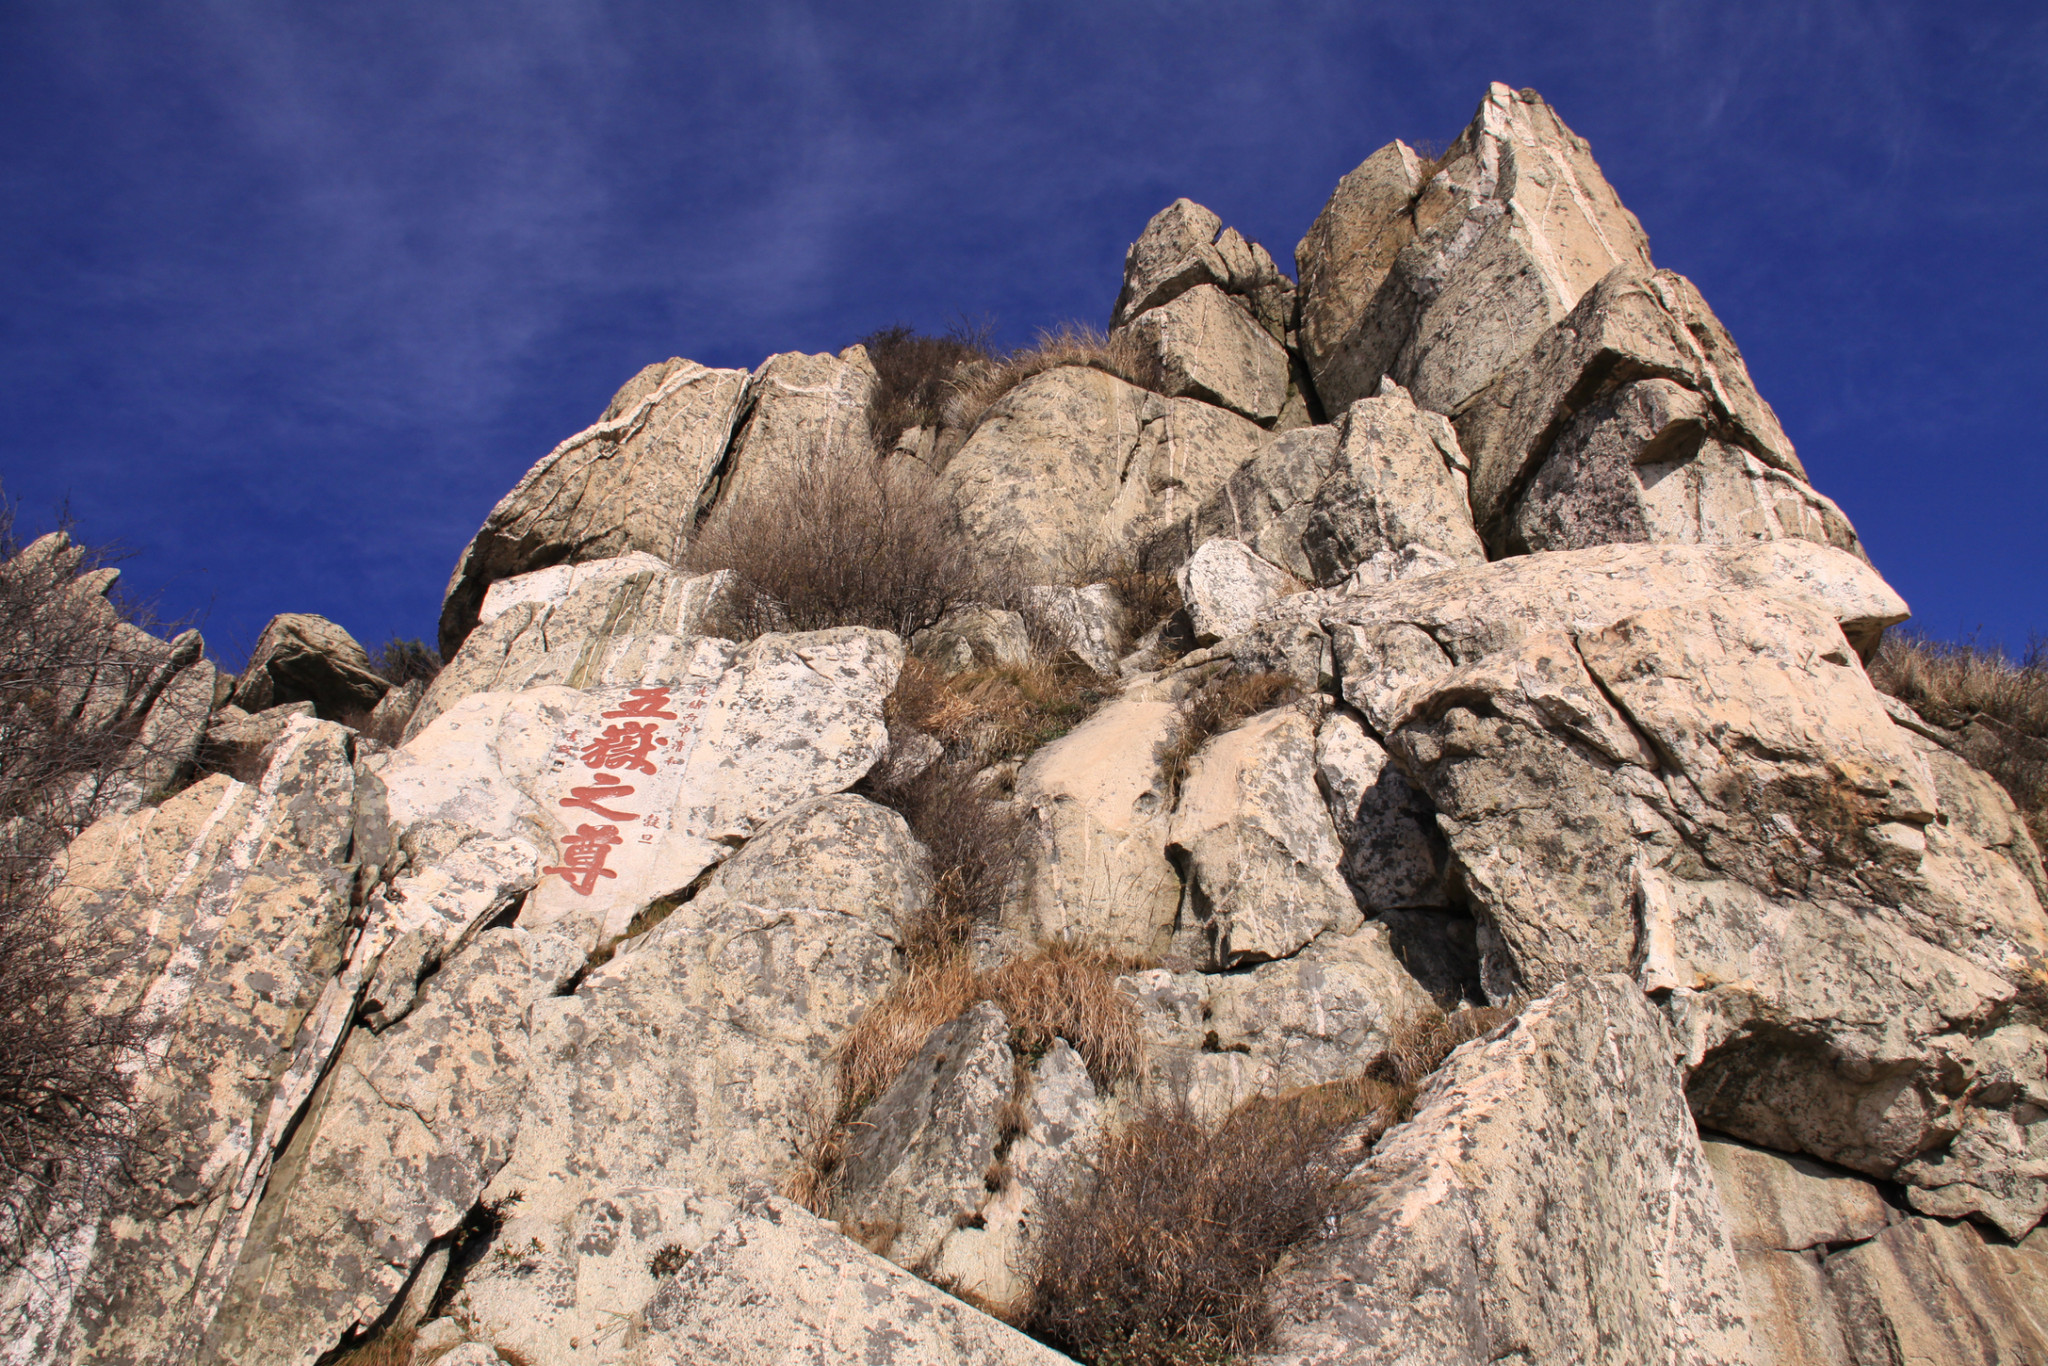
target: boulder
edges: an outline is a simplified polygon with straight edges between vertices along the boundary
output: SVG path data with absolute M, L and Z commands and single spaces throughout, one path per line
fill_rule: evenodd
M 1465 131 L 1441 160 L 1424 168 L 1400 143 L 1383 149 L 1343 181 L 1296 252 L 1302 287 L 1302 348 L 1326 410 L 1334 412 L 1373 392 L 1382 375 L 1391 375 L 1431 411 L 1456 413 L 1581 299 L 1585 292 L 1617 266 L 1645 276 L 1653 269 L 1642 228 L 1606 183 L 1586 144 L 1532 91 L 1514 92 L 1496 82 Z
M 2043 1074 L 2031 1024 L 2009 1019 L 2048 941 L 2027 877 L 2010 857 L 2015 823 L 1990 821 L 1967 789 L 1947 822 L 1931 767 L 1870 688 L 1849 637 L 1867 638 L 1901 606 L 1858 558 L 1808 542 L 1780 540 L 1745 548 L 1611 547 L 1522 558 L 1344 598 L 1319 594 L 1346 698 L 1433 805 L 1459 883 L 1476 909 L 1480 980 L 1493 1000 L 1592 971 L 1630 971 L 1667 999 L 1692 1067 L 1689 1095 L 1703 1123 L 1757 1143 L 1804 1152 L 1910 1187 L 1915 1207 L 2024 1232 L 2048 1207 L 2024 1100 Z M 1515 605 L 1494 594 L 1513 583 L 1532 591 Z M 1987 904 L 1966 888 L 1996 888 L 2004 901 Z
M 1 1298 L 14 1348 L 29 1360 L 190 1360 L 241 1255 L 271 1166 L 339 1037 L 331 978 L 349 950 L 351 867 L 349 863 L 350 733 L 337 725 L 295 717 L 256 784 L 214 774 L 157 806 L 105 818 L 81 834 L 67 852 L 52 900 L 63 922 L 106 946 L 119 970 L 100 984 L 99 1005 L 113 1013 L 133 1008 L 153 1043 L 136 1061 L 136 1104 L 123 1131 L 86 1166 L 45 1224 L 54 1264 L 25 1269 Z
M 1174 574 L 1197 642 L 1206 645 L 1248 629 L 1266 607 L 1301 587 L 1287 571 L 1264 560 L 1240 541 L 1214 538 L 1204 543 Z
M 1216 214 L 1183 198 L 1158 212 L 1126 253 L 1123 287 L 1109 322 L 1113 331 L 1197 288 L 1210 287 L 1229 296 L 1277 343 L 1284 343 L 1293 308 L 1293 289 L 1263 247 L 1247 241 L 1234 229 L 1225 229 Z
M 1266 443 L 1256 456 L 1238 468 L 1205 502 L 1156 535 L 1143 551 L 1144 563 L 1156 569 L 1171 569 L 1183 563 L 1205 541 L 1221 538 L 1242 542 L 1263 558 L 1307 583 L 1313 576 L 1301 541 L 1318 489 L 1335 468 L 1340 428 L 1330 424 L 1283 431 Z
M 1099 675 L 1115 676 L 1119 660 L 1131 646 L 1124 624 L 1124 610 L 1113 589 L 1106 582 L 1080 586 L 1035 586 L 1025 590 L 1025 608 L 1042 634 L 1058 648 L 1063 649 Z
M 1258 325 L 1249 312 L 1216 286 L 1203 283 L 1133 317 L 1122 329 L 1157 366 L 1163 392 L 1220 406 L 1265 426 L 1277 420 L 1288 393 L 1288 357 L 1282 344 Z
M 1461 445 L 1471 464 L 1471 504 L 1475 526 L 1497 554 L 1512 548 L 1570 548 L 1562 542 L 1645 532 L 1639 539 L 1666 539 L 1735 543 L 1774 532 L 1853 547 L 1853 532 L 1806 483 L 1806 474 L 1769 405 L 1756 392 L 1736 347 L 1690 282 L 1673 272 L 1638 273 L 1618 268 L 1595 286 L 1454 416 Z M 1521 519 L 1524 540 L 1515 540 L 1516 504 L 1526 486 L 1533 501 Z M 1742 453 L 1780 477 L 1749 475 Z
M 1753 1359 L 1743 1288 L 1712 1175 L 1686 1104 L 1669 1029 L 1626 976 L 1575 979 L 1491 1036 L 1460 1048 L 1418 1098 L 1409 1121 L 1386 1134 L 1354 1175 L 1360 1199 L 1338 1214 L 1328 1238 L 1310 1246 L 1269 1295 L 1276 1321 L 1274 1345 L 1253 1360 L 1295 1366 L 1411 1360 L 1462 1366 L 1516 1359 L 1529 1363 L 1751 1363 Z M 1502 1173 L 1539 1173 L 1541 1180 L 1501 1179 Z
M 639 1360 L 650 1366 L 716 1361 L 737 1366 L 775 1366 L 794 1361 L 858 1361 L 873 1366 L 1055 1366 L 1069 1359 L 865 1251 L 785 1200 L 753 1201 L 663 1285 L 645 1312 L 649 1339 Z
M 752 373 L 747 390 L 748 412 L 732 440 L 728 468 L 716 496 L 721 507 L 745 507 L 789 484 L 804 472 L 835 460 L 865 460 L 874 457 L 868 425 L 868 400 L 878 379 L 863 347 L 856 345 L 836 355 L 787 353 L 770 356 Z
M 1207 499 L 1233 471 L 1256 454 L 1265 434 L 1250 420 L 1197 400 L 1154 395 L 1093 368 L 1069 365 L 1028 378 L 993 405 L 942 474 L 958 501 L 968 530 L 992 554 L 1013 554 L 1027 582 L 1069 582 L 1101 559 L 1133 551 Z
M 1079 1184 L 1091 1179 L 1107 1120 L 1107 1109 L 1078 1051 L 1057 1037 L 1020 1080 L 1013 1107 L 998 1113 L 1000 1168 L 986 1174 L 972 1216 L 947 1233 L 930 1265 L 930 1278 L 1008 1318 L 1028 1305 L 1034 1240 L 1046 1202 L 1071 1194 Z
M 1316 784 L 1315 718 L 1309 706 L 1288 706 L 1264 713 L 1209 741 L 1192 757 L 1168 831 L 1167 855 L 1183 870 L 1186 886 L 1175 936 L 1177 953 L 1206 967 L 1222 970 L 1291 955 L 1325 932 L 1343 935 L 1358 929 L 1362 916 L 1338 868 L 1341 854 L 1326 805 Z
M 1448 905 L 1446 849 L 1427 796 L 1416 789 L 1353 712 L 1339 709 L 1326 718 L 1316 734 L 1316 778 L 1328 805 L 1343 854 L 1342 872 L 1360 906 L 1369 915 L 1391 910 Z
M 1354 403 L 1345 414 L 1333 469 L 1316 490 L 1301 535 L 1301 545 L 1315 582 L 1327 585 L 1357 573 L 1361 582 L 1392 582 L 1487 560 L 1472 526 L 1467 494 L 1466 463 L 1449 423 L 1439 415 L 1419 410 L 1399 386 L 1384 383 L 1378 396 Z
M 989 1197 L 990 1173 L 999 1157 L 1001 1113 L 1013 1097 L 1015 1062 L 1008 1042 L 1009 1025 L 999 1007 L 984 1001 L 956 1020 L 936 1028 L 894 1084 L 862 1111 L 835 1182 L 832 1215 L 842 1228 L 874 1252 L 910 1269 L 931 1264 L 950 1232 L 971 1222 Z
M 529 930 L 551 929 L 591 949 L 618 939 L 642 907 L 682 891 L 766 821 L 801 800 L 852 786 L 887 752 L 881 702 L 895 684 L 903 654 L 895 636 L 862 627 L 763 637 L 743 647 L 698 636 L 665 685 L 578 690 L 557 686 L 473 694 L 436 717 L 367 781 L 357 840 L 367 860 L 386 865 L 401 851 L 418 871 L 441 863 L 470 841 L 528 841 L 544 851 L 540 882 L 524 902 L 518 923 Z
M 1181 896 L 1181 881 L 1165 853 L 1173 798 L 1158 756 L 1176 735 L 1180 716 L 1174 703 L 1155 687 L 1135 686 L 1069 733 L 1037 751 L 1017 774 L 1015 802 L 1026 822 L 1024 891 L 1009 914 L 1015 928 L 1030 939 L 1069 938 L 1127 954 L 1156 955 L 1168 949 Z
M 637 549 L 676 563 L 681 558 L 697 520 L 716 492 L 715 479 L 742 409 L 749 378 L 745 371 L 711 369 L 686 360 L 673 359 L 645 369 L 620 390 L 597 424 L 567 439 L 540 460 L 493 509 L 458 561 L 445 594 L 439 633 L 440 654 L 452 659 L 475 623 L 486 590 L 497 580 L 556 564 L 614 557 Z
M 373 671 L 367 653 L 345 630 L 325 618 L 310 614 L 288 613 L 273 617 L 261 634 L 232 696 L 233 704 L 253 714 L 277 705 L 310 700 L 324 720 L 370 712 L 392 684 Z
M 1021 613 L 977 604 L 969 604 L 952 610 L 936 624 L 916 634 L 910 642 L 910 653 L 950 676 L 973 668 L 1028 664 L 1032 653 L 1028 629 Z
M 1369 922 L 1352 934 L 1324 933 L 1290 958 L 1223 973 L 1148 969 L 1121 979 L 1120 986 L 1135 999 L 1144 1051 L 1143 1098 L 1172 1108 L 1184 1104 L 1198 1117 L 1211 1123 L 1250 1098 L 1354 1078 L 1387 1046 L 1391 1032 L 1404 1018 L 1428 1008 L 1429 999 L 1395 957 L 1385 926 Z
M 1557 550 L 1620 542 L 1731 544 L 1788 537 L 1813 540 L 1861 554 L 1854 530 L 1834 503 L 1792 475 L 1765 465 L 1742 446 L 1709 434 L 1718 424 L 1710 400 L 1671 379 L 1643 379 L 1611 390 L 1571 416 L 1509 518 L 1505 543 L 1516 551 Z
M 731 637 L 744 589 L 731 571 L 694 575 L 673 570 L 652 556 L 639 555 L 555 567 L 495 583 L 479 624 L 433 681 L 407 723 L 404 736 L 409 742 L 458 701 L 483 691 L 513 692 L 551 684 L 578 689 L 675 685 L 696 658 L 698 636 Z

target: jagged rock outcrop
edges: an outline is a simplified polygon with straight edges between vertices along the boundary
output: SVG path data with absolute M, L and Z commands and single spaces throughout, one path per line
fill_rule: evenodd
M 776 611 L 730 574 L 689 572 L 690 539 L 709 517 L 743 518 L 829 459 L 872 456 L 868 406 L 883 384 L 866 352 L 773 355 L 752 373 L 670 360 L 629 380 L 597 423 L 532 467 L 464 550 L 443 605 L 441 674 L 394 689 L 333 622 L 280 615 L 230 691 L 190 632 L 164 642 L 123 621 L 67 537 L 36 541 L 0 576 L 53 575 L 55 611 L 95 640 L 95 662 L 33 705 L 131 752 L 110 778 L 66 772 L 61 810 L 102 813 L 48 869 L 63 930 L 111 947 L 103 1007 L 135 1007 L 152 1035 L 122 1061 L 140 1103 L 49 1203 L 46 1249 L 0 1286 L 8 1363 L 318 1363 L 358 1347 L 419 1363 L 1063 1362 L 994 1316 L 1044 1327 L 1040 1254 L 1111 1182 L 1119 1135 L 1222 1136 L 1340 1191 L 1224 1297 L 1259 1296 L 1274 1332 L 1248 1359 L 1276 1363 L 1967 1363 L 2048 1360 L 2048 873 L 2019 808 L 1981 767 L 1986 721 L 1923 716 L 1874 690 L 1864 664 L 1907 610 L 1806 471 L 1705 300 L 1650 253 L 1583 143 L 1535 95 L 1494 86 L 1458 143 L 1431 164 L 1396 142 L 1345 178 L 1297 251 L 1300 287 L 1206 209 L 1176 200 L 1132 244 L 1111 322 L 1119 357 L 1148 348 L 1163 394 L 1078 364 L 1031 374 L 969 425 L 967 400 L 884 455 L 935 469 L 989 574 L 985 595 L 905 641 L 869 627 L 754 635 Z M 1132 1350 L 1211 1350 L 1186 1315 L 1129 1336 Z M 1337 1126 L 1313 1152 L 1258 1136 L 1274 1119 Z M 1191 1226 L 1124 1237 L 1146 1259 L 1208 1234 Z
M 253 648 L 248 666 L 237 683 L 231 701 L 246 712 L 257 713 L 276 705 L 309 700 L 326 720 L 371 710 L 392 685 L 373 670 L 366 651 L 346 631 L 324 617 L 287 612 L 272 619 Z
M 1137 547 L 1203 501 L 1258 450 L 1266 435 L 1250 420 L 1192 398 L 1163 398 L 1093 368 L 1068 365 L 1027 379 L 995 404 L 943 472 L 971 532 L 989 551 L 1014 553 L 1030 582 L 1068 583 L 1099 561 Z
M 557 564 L 608 558 L 639 550 L 675 562 L 684 551 L 699 514 L 705 511 L 747 392 L 748 377 L 744 371 L 711 369 L 680 358 L 645 368 L 622 388 L 595 425 L 567 439 L 536 464 L 492 511 L 461 556 L 447 588 L 439 631 L 440 654 L 451 659 L 475 624 L 486 592 L 495 581 Z
M 1652 271 L 1647 238 L 1601 174 L 1588 146 L 1532 91 L 1515 92 L 1497 82 L 1482 101 L 1472 123 L 1439 161 L 1425 167 L 1403 143 L 1392 144 L 1347 176 L 1295 252 L 1301 281 L 1301 347 L 1326 410 L 1334 412 L 1373 392 L 1381 375 L 1391 375 L 1434 412 L 1456 413 L 1616 266 L 1647 276 Z
M 136 1065 L 138 1101 L 125 1139 L 98 1157 L 81 1204 L 55 1212 L 53 1258 L 8 1293 L 16 1355 L 31 1360 L 151 1361 L 191 1359 L 242 1256 L 266 1181 L 295 1114 L 311 1095 L 346 1027 L 353 991 L 337 973 L 351 942 L 349 806 L 353 784 L 349 731 L 301 716 L 283 734 L 259 783 L 247 784 L 214 774 L 160 805 L 102 819 L 74 841 L 64 860 L 55 902 L 80 932 L 116 942 L 121 972 L 103 985 L 103 1010 L 136 1009 L 154 1041 Z

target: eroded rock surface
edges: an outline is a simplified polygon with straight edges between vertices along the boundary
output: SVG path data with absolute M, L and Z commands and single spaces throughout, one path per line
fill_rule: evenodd
M 1275 1348 L 1254 1359 L 1298 1366 L 1375 1362 L 1489 1363 L 1516 1357 L 1530 1363 L 1751 1362 L 1753 1357 L 1743 1289 L 1714 1181 L 1685 1101 L 1670 1033 L 1661 1017 L 1626 976 L 1580 978 L 1531 1006 L 1498 1034 L 1460 1049 L 1417 1101 L 1411 1120 L 1389 1133 L 1358 1172 L 1364 1200 L 1282 1280 L 1271 1300 L 1280 1321 Z M 1495 1172 L 1541 1173 L 1541 1181 L 1502 1181 Z

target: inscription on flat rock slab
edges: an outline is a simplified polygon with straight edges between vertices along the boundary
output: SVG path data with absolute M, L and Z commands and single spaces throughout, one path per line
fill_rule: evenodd
M 466 697 L 393 756 L 380 773 L 386 817 L 417 868 L 440 865 L 474 841 L 522 839 L 541 851 L 538 880 L 518 916 L 523 929 L 551 929 L 593 948 L 623 935 L 639 909 L 682 890 L 768 819 L 804 798 L 843 790 L 859 780 L 887 749 L 881 702 L 894 685 L 904 650 L 894 635 L 857 627 L 812 633 L 765 636 L 743 647 L 705 637 L 694 642 L 688 662 L 668 684 L 579 691 L 558 686 Z

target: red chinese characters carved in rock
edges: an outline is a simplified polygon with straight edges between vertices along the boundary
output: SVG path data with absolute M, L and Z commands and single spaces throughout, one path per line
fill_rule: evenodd
M 571 787 L 569 797 L 558 800 L 558 806 L 584 809 L 608 820 L 617 821 L 630 821 L 639 819 L 639 813 L 608 807 L 604 802 L 630 796 L 635 790 L 634 786 L 623 784 L 609 773 L 600 773 L 592 785 Z
M 631 688 L 629 699 L 616 709 L 602 713 L 602 719 L 629 718 L 655 718 L 671 720 L 678 719 L 676 714 L 665 709 L 670 705 L 670 689 L 666 687 Z
M 560 874 L 579 894 L 589 896 L 600 877 L 617 877 L 616 871 L 605 867 L 610 849 L 624 843 L 614 825 L 580 825 L 574 834 L 562 837 L 564 864 L 541 869 L 542 876 Z
M 666 738 L 657 735 L 654 722 L 621 721 L 610 726 L 581 750 L 581 763 L 594 770 L 633 769 L 652 775 L 658 772 L 650 757 L 654 748 L 668 744 Z

